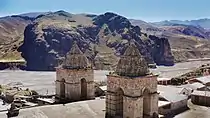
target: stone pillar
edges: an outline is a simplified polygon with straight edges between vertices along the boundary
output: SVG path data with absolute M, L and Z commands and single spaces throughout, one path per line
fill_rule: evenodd
M 87 99 L 94 99 L 95 97 L 95 90 L 94 81 L 91 81 L 87 83 Z
M 55 80 L 56 90 L 56 97 L 60 97 L 60 82 L 56 81 Z
M 151 94 L 151 100 L 150 104 L 151 102 L 151 107 L 149 108 L 151 108 L 150 112 L 150 116 L 153 116 L 154 113 L 157 113 L 158 115 L 158 102 L 159 96 L 158 98 L 158 93 L 155 93 Z
M 116 101 L 117 103 L 116 99 L 116 95 L 114 93 L 110 92 L 107 91 L 106 96 L 106 118 L 110 118 L 115 116 L 116 114 Z

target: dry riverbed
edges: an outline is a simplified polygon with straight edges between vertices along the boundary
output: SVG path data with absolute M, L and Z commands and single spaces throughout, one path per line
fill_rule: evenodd
M 40 94 L 46 95 L 47 94 L 55 94 L 55 87 L 56 73 L 54 72 L 42 72 L 22 71 L 18 70 L 16 71 L 6 70 L 2 70 L 4 71 L 0 71 L 0 84 L 2 84 L 12 86 L 16 86 L 20 87 L 24 89 L 29 88 L 30 90 L 34 90 L 38 92 Z M 170 67 L 168 67 L 160 66 L 155 69 L 151 69 L 152 72 L 161 76 L 159 77 L 174 77 L 185 73 L 195 69 L 203 64 L 205 64 L 210 63 L 210 61 L 192 61 L 194 62 L 189 62 L 179 63 L 174 66 Z M 106 81 L 106 75 L 110 72 L 108 71 L 102 71 L 96 70 L 98 71 L 94 71 L 94 78 L 96 82 Z M 190 115 L 191 114 L 195 112 L 192 110 L 190 110 L 176 116 L 176 118 L 188 118 L 188 116 L 190 116 L 189 118 L 195 118 Z M 4 115 L 1 112 L 0 117 L 1 118 L 1 115 Z M 203 114 L 202 112 L 200 113 L 200 112 L 198 113 Z M 203 117 L 206 118 L 208 117 Z
M 43 72 L 27 71 L 15 70 L 17 71 L 7 70 L 2 70 L 4 71 L 0 71 L 0 84 L 8 85 L 8 84 L 12 86 L 16 86 L 20 87 L 24 89 L 29 88 L 30 90 L 34 90 L 38 92 L 40 94 L 46 95 L 47 94 L 54 94 L 55 92 L 55 87 L 56 73 L 54 72 Z M 156 74 L 159 74 L 159 77 L 174 77 L 178 75 L 180 75 L 195 69 L 203 64 L 205 64 L 210 63 L 210 61 L 192 61 L 194 62 L 190 62 L 178 63 L 171 67 L 159 66 L 155 69 L 151 69 L 152 72 Z M 97 70 L 95 71 L 94 72 L 94 78 L 96 82 L 105 81 L 106 81 L 106 75 L 110 72 L 108 71 Z

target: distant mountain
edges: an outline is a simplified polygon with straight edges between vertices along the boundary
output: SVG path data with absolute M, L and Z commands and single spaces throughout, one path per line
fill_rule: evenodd
M 191 20 L 182 21 L 180 20 L 168 20 L 170 21 L 167 20 L 159 22 L 158 22 L 151 23 L 159 26 L 169 26 L 175 24 L 191 25 L 195 26 L 199 26 L 206 29 L 210 29 L 210 19 L 206 18 L 205 19 Z
M 143 30 L 146 31 L 160 31 L 160 29 L 151 23 L 146 22 L 141 20 L 131 19 L 130 20 L 130 21 L 133 25 L 138 26 Z
M 149 23 L 141 20 L 137 20 L 131 19 L 130 22 L 134 25 L 135 25 L 139 26 L 142 30 L 143 31 L 150 34 L 157 35 L 169 35 L 169 36 L 173 34 L 184 35 L 193 36 L 205 39 L 210 39 L 210 30 L 206 29 L 202 28 L 204 27 L 187 24 L 185 21 L 180 21 L 176 20 L 166 21 L 154 23 Z
M 193 36 L 205 39 L 210 39 L 209 31 L 204 29 L 205 28 L 199 27 L 198 27 L 191 25 L 175 24 L 168 26 L 163 26 L 159 28 L 163 30 L 161 31 L 165 31 L 170 32 L 176 34 L 180 34 L 184 35 Z
M 187 59 L 198 58 L 210 57 L 209 52 L 210 54 L 210 40 L 209 42 L 210 36 L 210 30 L 202 27 L 201 26 L 193 25 L 186 24 L 184 21 L 179 21 L 175 20 L 171 21 L 173 22 L 167 21 L 156 23 L 150 23 L 139 20 L 134 20 L 130 22 L 134 24 L 132 25 L 137 25 L 142 28 L 141 29 L 145 30 L 147 34 L 151 34 L 155 35 L 159 37 L 164 37 L 168 39 L 172 49 L 172 52 L 175 58 L 175 62 L 177 62 L 186 61 Z
M 19 16 L 25 16 L 33 18 L 35 18 L 40 15 L 45 15 L 51 12 L 29 12 L 31 13 L 26 13 L 18 15 Z

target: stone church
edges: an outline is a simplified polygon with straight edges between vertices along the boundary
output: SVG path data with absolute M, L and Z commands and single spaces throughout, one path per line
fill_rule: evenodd
M 60 102 L 64 102 L 77 101 L 82 100 L 93 99 L 95 95 L 94 84 L 94 72 L 88 61 L 87 57 L 81 51 L 75 41 L 70 51 L 68 52 L 64 61 L 60 66 L 56 68 L 56 97 L 59 101 Z
M 148 68 L 147 63 L 137 48 L 134 42 L 131 42 L 127 48 L 119 61 L 115 72 L 111 73 L 107 76 L 107 83 L 106 106 L 106 118 L 116 118 L 114 117 L 121 118 L 149 118 L 158 117 L 158 104 L 157 81 L 157 76 L 154 75 L 150 73 Z

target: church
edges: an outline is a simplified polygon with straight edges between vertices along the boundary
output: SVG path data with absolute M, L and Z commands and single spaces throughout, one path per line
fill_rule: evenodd
M 148 67 L 147 63 L 144 58 L 140 53 L 136 45 L 135 46 L 135 41 L 131 41 L 127 47 L 124 53 L 121 57 L 114 72 L 110 73 L 107 77 L 106 107 L 105 116 L 107 118 L 158 118 L 158 103 L 157 80 L 157 76 L 150 73 Z M 57 68 L 56 71 L 57 76 L 56 81 L 56 97 L 62 102 L 63 100 L 68 101 L 76 101 L 83 100 L 94 99 L 94 91 L 95 93 L 94 84 L 94 71 L 88 63 L 88 59 L 84 55 L 75 42 L 71 49 L 67 54 L 64 62 L 61 67 Z

